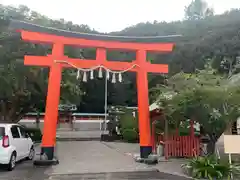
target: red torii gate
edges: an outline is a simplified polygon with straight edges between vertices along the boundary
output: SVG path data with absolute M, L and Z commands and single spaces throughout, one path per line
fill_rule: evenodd
M 65 61 L 79 68 L 90 68 L 94 66 L 102 65 L 112 70 L 122 71 L 136 65 L 136 66 L 130 70 L 137 73 L 138 110 L 139 116 L 140 148 L 140 154 L 142 158 L 146 158 L 152 151 L 151 132 L 151 126 L 149 114 L 148 82 L 147 74 L 148 72 L 157 73 L 168 73 L 168 65 L 164 64 L 152 64 L 146 61 L 146 57 L 147 51 L 169 52 L 173 50 L 174 43 L 154 43 L 151 41 L 159 41 L 164 37 L 126 37 L 116 36 L 96 35 L 58 30 L 57 29 L 47 28 L 24 22 L 12 20 L 10 26 L 20 31 L 22 39 L 26 41 L 51 44 L 53 45 L 52 54 L 45 56 L 32 56 L 26 55 L 24 58 L 24 64 L 34 66 L 44 66 L 50 68 L 46 106 L 42 143 L 42 152 L 47 155 L 48 160 L 52 160 L 54 157 L 54 149 L 56 138 L 56 133 L 60 92 L 61 77 L 62 69 L 72 67 L 68 64 L 55 62 L 58 61 Z M 64 45 L 70 45 L 84 47 L 97 47 L 96 60 L 90 60 L 70 58 L 64 55 Z M 132 62 L 126 62 L 106 61 L 106 49 L 123 49 L 136 51 L 136 60 Z M 145 41 L 147 40 L 151 42 L 138 42 L 141 41 Z

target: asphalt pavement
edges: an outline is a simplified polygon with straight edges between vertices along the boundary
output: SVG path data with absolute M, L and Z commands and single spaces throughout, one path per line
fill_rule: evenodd
M 32 162 L 30 161 L 23 161 L 19 163 L 18 163 L 16 167 L 13 171 L 9 172 L 5 170 L 1 165 L 0 168 L 0 180 L 129 180 L 183 180 L 188 180 L 188 178 L 172 175 L 154 170 L 139 171 L 127 172 L 119 172 L 97 173 L 83 173 L 75 174 L 71 173 L 67 174 L 54 174 L 48 173 L 52 171 L 52 167 L 39 167 L 33 166 Z
M 171 175 L 160 172 L 154 171 L 145 171 L 123 172 L 101 173 L 93 173 L 71 174 L 61 174 L 57 175 L 55 174 L 53 175 L 46 173 L 51 167 L 45 168 L 47 167 L 34 167 L 30 161 L 24 161 L 19 163 L 18 164 L 16 168 L 16 169 L 10 172 L 6 171 L 1 166 L 0 175 L 0 180 L 129 180 L 182 180 L 187 180 L 187 178 Z
M 4 167 L 2 166 L 0 166 L 0 180 L 43 180 L 48 179 L 48 175 L 44 174 L 47 169 L 46 167 L 34 167 L 32 161 L 23 161 L 18 163 L 17 164 L 16 168 L 12 171 L 6 171 Z
M 125 172 L 105 173 L 92 173 L 64 175 L 55 175 L 51 176 L 51 180 L 188 180 L 187 178 L 171 175 L 155 171 L 137 171 L 133 172 Z
M 136 150 L 131 148 L 126 144 L 122 150 L 122 143 L 118 152 L 115 148 L 111 148 L 105 144 L 98 141 L 79 141 L 77 142 L 57 142 L 57 149 L 56 153 L 60 161 L 60 164 L 55 166 L 49 167 L 39 167 L 33 166 L 32 161 L 23 161 L 17 164 L 16 168 L 13 171 L 9 172 L 5 170 L 0 165 L 0 180 L 91 180 L 123 180 L 127 179 L 150 180 L 187 180 L 188 178 L 183 177 L 164 173 L 164 171 L 158 172 L 156 168 L 152 166 L 148 166 L 144 164 L 134 162 L 133 158 L 123 152 L 131 152 Z M 174 172 L 176 168 L 173 166 L 168 166 L 168 169 Z M 39 149 L 36 145 L 36 150 L 38 154 Z

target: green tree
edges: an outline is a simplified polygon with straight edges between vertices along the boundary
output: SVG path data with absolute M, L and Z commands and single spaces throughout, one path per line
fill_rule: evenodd
M 194 0 L 186 7 L 185 8 L 185 18 L 189 20 L 196 20 L 203 19 L 207 17 L 215 15 L 214 14 L 214 10 L 211 8 L 209 8 L 207 2 L 203 0 Z
M 51 48 L 41 44 L 37 45 L 23 42 L 20 38 L 18 34 L 13 31 L 9 31 L 8 26 L 10 16 L 21 20 L 36 19 L 36 17 L 32 17 L 29 9 L 24 6 L 19 6 L 19 8 L 15 8 L 8 6 L 0 6 L 0 7 L 0 82 L 1 86 L 0 91 L 0 120 L 6 122 L 18 122 L 26 112 L 38 110 L 44 110 L 47 89 L 48 73 L 48 69 L 35 67 L 26 67 L 23 63 L 23 58 L 25 54 L 46 55 L 51 52 Z M 76 79 L 76 72 L 70 72 L 67 70 L 63 72 L 62 91 L 61 101 L 64 102 L 79 103 L 81 95 L 80 85 Z M 38 16 L 38 18 L 42 18 L 42 24 L 50 21 L 43 16 Z
M 226 58 L 229 58 L 235 61 L 236 57 L 239 56 L 240 43 L 240 38 L 237 32 L 239 31 L 240 25 L 239 21 L 240 9 L 234 9 L 219 15 L 209 16 L 206 18 L 202 18 L 198 20 L 185 20 L 168 23 L 164 22 L 154 23 L 141 23 L 127 28 L 120 32 L 112 33 L 115 35 L 144 36 L 152 36 L 157 35 L 161 36 L 176 34 L 181 34 L 183 38 L 171 38 L 168 40 L 175 42 L 176 45 L 172 53 L 167 54 L 158 54 L 154 56 L 154 59 L 150 59 L 155 63 L 166 63 L 170 65 L 170 74 L 172 75 L 181 71 L 190 73 L 195 71 L 197 69 L 204 69 L 205 63 L 210 60 L 214 60 L 214 68 L 223 73 L 228 73 L 229 67 L 228 65 L 221 66 L 221 62 Z
M 240 95 L 239 86 L 233 86 L 229 84 L 230 80 L 221 77 L 216 75 L 214 70 L 206 69 L 194 74 L 190 74 L 180 73 L 170 78 L 169 77 L 168 85 L 161 88 L 161 93 L 159 97 L 159 103 L 163 109 L 167 116 L 167 120 L 175 124 L 175 128 L 179 126 L 180 122 L 189 119 L 199 122 L 203 129 L 203 131 L 210 139 L 208 146 L 208 153 L 214 153 L 215 144 L 219 138 L 229 125 L 233 122 L 237 120 L 240 115 L 239 110 L 240 106 L 238 100 Z

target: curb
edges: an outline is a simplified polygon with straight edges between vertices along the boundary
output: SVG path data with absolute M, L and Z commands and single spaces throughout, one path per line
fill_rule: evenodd
M 179 176 L 166 173 L 160 171 L 156 169 L 151 169 L 147 170 L 139 170 L 133 171 L 113 172 L 108 172 L 88 173 L 79 173 L 67 174 L 55 173 L 49 174 L 52 180 L 53 179 L 59 179 L 58 177 L 60 176 L 64 178 L 65 177 L 69 179 L 73 178 L 76 179 L 82 179 L 80 178 L 89 179 L 99 179 L 100 176 L 102 180 L 103 179 L 107 178 L 110 179 L 134 179 L 142 177 L 140 178 L 143 179 L 160 179 L 179 180 L 191 180 L 188 178 Z M 152 174 L 152 178 L 151 176 Z
M 127 173 L 134 173 L 138 172 L 140 173 L 155 172 L 160 172 L 156 169 L 150 169 L 148 170 L 144 170 L 128 171 L 124 171 L 120 172 L 116 171 L 110 172 L 104 172 L 88 173 L 74 173 L 66 174 L 56 173 L 52 173 L 49 175 L 56 176 L 60 175 L 63 176 L 68 176 L 68 175 L 72 176 L 83 175 L 87 175 L 85 174 L 90 175 L 110 174 Z

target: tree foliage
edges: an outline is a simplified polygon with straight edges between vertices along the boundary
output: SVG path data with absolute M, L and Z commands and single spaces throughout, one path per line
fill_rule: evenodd
M 240 93 L 239 86 L 234 85 L 230 84 L 230 80 L 216 75 L 214 70 L 206 69 L 193 74 L 179 73 L 169 78 L 168 85 L 160 88 L 160 95 L 158 101 L 165 114 L 166 114 L 167 120 L 171 122 L 176 125 L 175 128 L 178 128 L 180 123 L 189 119 L 199 123 L 201 126 L 204 134 L 206 134 L 210 138 L 212 147 L 209 151 L 213 152 L 213 146 L 221 135 L 232 122 L 236 121 L 239 116 L 240 118 L 240 108 L 239 101 Z
M 182 35 L 182 38 L 171 39 L 176 42 L 176 46 L 172 53 L 168 54 L 157 54 L 152 62 L 157 63 L 168 63 L 170 66 L 170 74 L 174 74 L 183 71 L 188 73 L 193 72 L 197 69 L 204 69 L 205 65 L 209 60 L 214 60 L 214 68 L 223 73 L 228 72 L 229 66 L 221 66 L 222 61 L 226 58 L 232 59 L 234 62 L 239 55 L 239 48 L 240 35 L 239 37 L 240 19 L 239 21 L 240 10 L 235 9 L 226 12 L 220 15 L 209 16 L 205 18 L 201 18 L 197 20 L 191 20 L 177 21 L 169 23 L 164 22 L 154 23 L 141 23 L 127 28 L 120 32 L 116 32 L 113 34 L 120 35 L 140 36 L 155 35 L 167 35 L 178 34 Z
M 0 82 L 1 86 L 0 91 L 0 120 L 6 122 L 18 122 L 25 113 L 37 110 L 44 111 L 47 88 L 48 73 L 48 69 L 36 67 L 25 67 L 23 63 L 23 58 L 25 54 L 38 55 L 46 55 L 51 52 L 51 48 L 40 44 L 32 44 L 23 42 L 15 31 L 9 31 L 8 26 L 9 18 L 13 17 L 21 20 L 32 19 L 36 20 L 40 18 L 45 21 L 41 21 L 43 24 L 49 22 L 49 19 L 32 12 L 25 6 L 21 6 L 18 8 L 0 6 Z M 81 93 L 79 84 L 77 82 L 73 72 L 69 72 L 69 70 L 65 70 L 63 73 L 63 79 L 61 88 L 62 92 L 61 101 L 68 103 L 79 103 Z
M 203 0 L 196 0 L 192 1 L 186 8 L 185 6 L 185 18 L 188 20 L 198 20 L 203 19 L 207 17 L 215 15 L 214 14 L 214 10 L 211 8 L 209 8 L 207 2 Z

